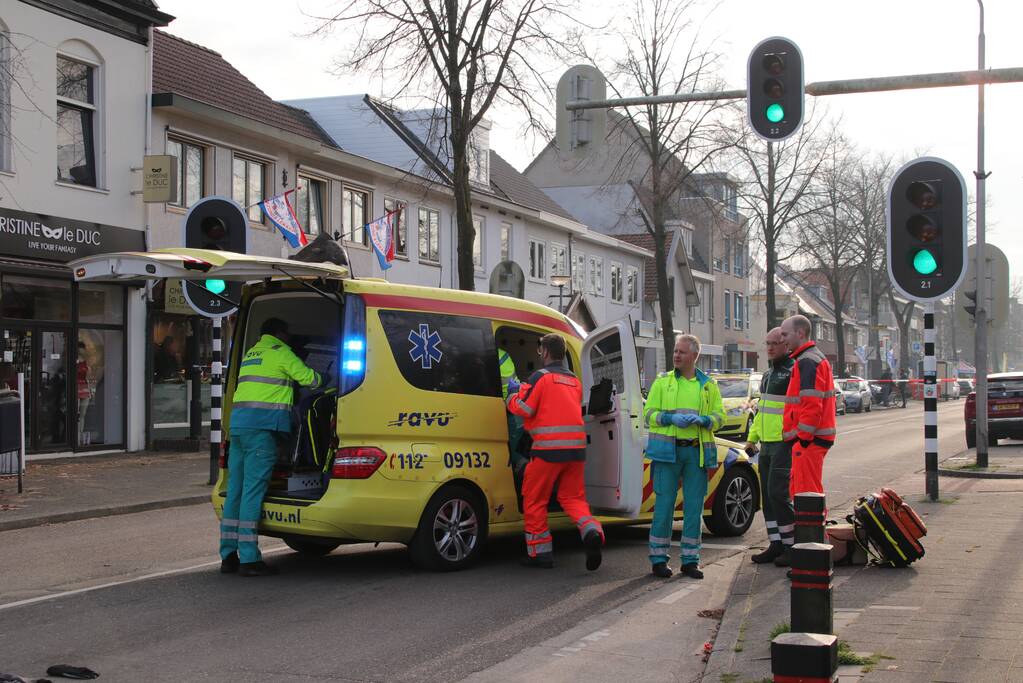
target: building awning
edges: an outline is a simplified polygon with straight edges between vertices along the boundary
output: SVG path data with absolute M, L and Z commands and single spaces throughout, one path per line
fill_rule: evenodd
M 701 344 L 700 351 L 700 355 L 717 356 L 723 356 L 724 352 L 724 347 L 721 345 L 705 344 Z

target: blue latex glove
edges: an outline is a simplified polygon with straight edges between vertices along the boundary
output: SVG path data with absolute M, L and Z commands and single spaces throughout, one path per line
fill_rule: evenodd
M 696 418 L 694 421 L 704 428 L 710 428 L 712 425 L 711 417 L 707 416 L 696 416 Z
M 699 417 L 691 414 L 673 414 L 671 417 L 673 423 L 676 427 L 683 428 L 691 426 Z
M 672 418 L 673 416 L 672 414 L 664 412 L 659 412 L 657 421 L 660 426 L 668 426 L 673 424 Z
M 510 378 L 507 383 L 508 395 L 510 396 L 518 393 L 520 388 L 520 382 L 514 378 Z

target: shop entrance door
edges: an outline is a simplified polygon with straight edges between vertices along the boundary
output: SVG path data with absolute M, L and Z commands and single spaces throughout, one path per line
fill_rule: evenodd
M 25 430 L 26 449 L 30 451 L 68 450 L 71 435 L 74 431 L 68 391 L 69 383 L 68 334 L 67 330 L 31 328 L 6 330 L 0 362 L 0 382 L 16 390 L 18 372 L 23 373 L 25 380 Z

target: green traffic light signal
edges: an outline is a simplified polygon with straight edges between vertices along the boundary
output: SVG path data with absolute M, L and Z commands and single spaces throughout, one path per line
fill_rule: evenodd
M 934 255 L 927 249 L 922 249 L 917 251 L 913 258 L 913 266 L 916 272 L 922 275 L 931 275 L 937 270 L 938 265 Z
M 227 286 L 225 281 L 221 279 L 207 279 L 204 284 L 206 289 L 215 294 L 221 294 L 226 290 Z
M 772 103 L 765 109 L 765 115 L 768 121 L 772 123 L 777 123 L 783 120 L 785 115 L 783 106 L 778 103 Z

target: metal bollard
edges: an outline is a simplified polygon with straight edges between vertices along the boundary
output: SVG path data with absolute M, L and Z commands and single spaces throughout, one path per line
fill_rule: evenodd
M 832 683 L 838 680 L 836 675 L 838 664 L 838 640 L 835 635 L 791 632 L 778 635 L 771 643 L 771 661 L 773 680 L 777 683 L 792 683 L 798 681 L 804 683 Z
M 825 543 L 825 526 L 826 512 L 825 495 L 818 493 L 810 492 L 796 494 L 793 499 L 795 515 L 794 539 L 796 544 L 805 543 Z
M 791 554 L 791 572 L 792 578 L 790 604 L 791 628 L 793 632 L 828 634 L 833 633 L 832 569 L 831 545 L 819 543 L 798 543 L 793 546 Z

